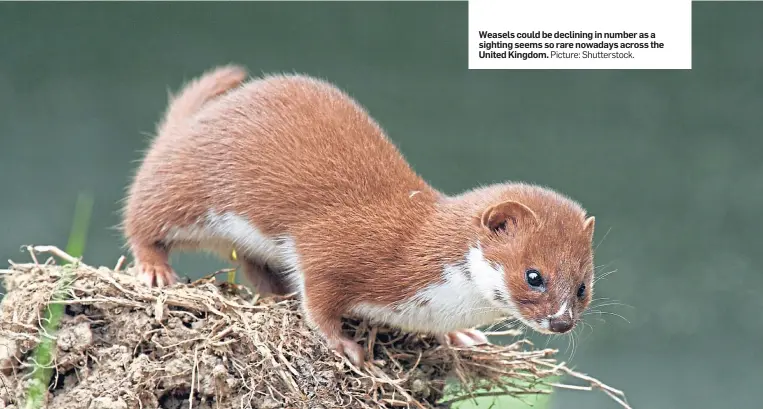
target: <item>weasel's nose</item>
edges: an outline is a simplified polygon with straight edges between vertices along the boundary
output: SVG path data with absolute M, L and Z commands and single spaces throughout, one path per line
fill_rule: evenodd
M 571 330 L 573 326 L 573 324 L 571 320 L 558 317 L 560 318 L 549 318 L 549 329 L 554 332 L 559 333 L 565 333 Z

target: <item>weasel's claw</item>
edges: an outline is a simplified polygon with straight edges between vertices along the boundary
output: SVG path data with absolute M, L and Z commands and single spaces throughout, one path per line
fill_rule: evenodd
M 457 347 L 465 347 L 463 348 L 471 347 L 476 345 L 489 344 L 489 341 L 484 333 L 475 329 L 466 329 L 464 330 L 454 331 L 446 334 L 438 335 L 437 338 L 438 342 L 443 345 L 447 345 Z
M 157 287 L 163 287 L 172 285 L 177 282 L 177 275 L 171 267 L 167 265 L 142 264 L 138 264 L 138 278 L 146 285 L 150 287 L 156 286 Z
M 334 340 L 328 340 L 329 347 L 339 353 L 347 357 L 353 365 L 360 368 L 364 364 L 365 358 L 365 353 L 362 347 L 356 342 L 348 338 L 342 337 Z

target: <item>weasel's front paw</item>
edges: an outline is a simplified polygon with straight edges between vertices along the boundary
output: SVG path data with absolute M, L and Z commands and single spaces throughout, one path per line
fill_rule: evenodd
M 149 287 L 162 287 L 171 285 L 177 283 L 177 276 L 173 269 L 166 263 L 155 264 L 147 263 L 138 263 L 137 268 L 137 277 Z
M 347 357 L 351 362 L 351 363 L 357 367 L 361 367 L 365 360 L 365 353 L 362 347 L 356 342 L 351 339 L 342 336 L 327 340 L 329 348 L 330 348 Z
M 453 346 L 456 347 L 470 347 L 483 344 L 488 344 L 489 342 L 486 336 L 481 331 L 474 329 L 466 329 L 464 330 L 454 331 L 446 334 L 438 335 L 437 339 L 440 344 Z

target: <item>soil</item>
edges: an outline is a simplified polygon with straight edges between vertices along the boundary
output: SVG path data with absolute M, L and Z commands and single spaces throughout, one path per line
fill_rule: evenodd
M 486 388 L 501 387 L 508 394 L 547 393 L 542 380 L 559 372 L 560 368 L 552 358 L 553 350 L 536 350 L 523 340 L 507 346 L 488 345 L 462 351 L 439 345 L 432 337 L 405 333 L 348 319 L 344 329 L 365 347 L 371 364 L 359 370 L 330 350 L 303 321 L 296 299 L 258 299 L 245 287 L 216 281 L 214 275 L 190 284 L 178 284 L 166 289 L 146 288 L 129 273 L 77 263 L 64 266 L 55 265 L 48 263 L 15 264 L 0 272 L 8 292 L 0 305 L 0 409 L 26 409 L 30 387 L 45 385 L 41 407 L 75 409 L 184 409 L 299 408 L 314 409 L 400 407 L 429 408 L 450 407 L 440 401 L 455 399 Z M 64 306 L 57 333 L 41 332 L 50 301 Z M 42 339 L 54 337 L 53 362 L 34 362 L 34 351 Z M 52 368 L 50 380 L 39 380 L 31 371 L 47 365 Z

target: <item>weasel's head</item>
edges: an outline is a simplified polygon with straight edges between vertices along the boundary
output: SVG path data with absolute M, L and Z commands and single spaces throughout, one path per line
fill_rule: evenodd
M 593 251 L 592 247 L 595 219 L 586 215 L 584 210 L 575 202 L 557 193 L 538 187 L 525 187 L 522 193 L 509 200 L 498 200 L 481 209 L 475 219 L 478 235 L 479 245 L 471 249 L 467 257 L 467 263 L 482 294 L 490 299 L 491 304 L 509 313 L 526 325 L 540 332 L 550 334 L 566 333 L 573 329 L 590 303 L 593 289 Z

